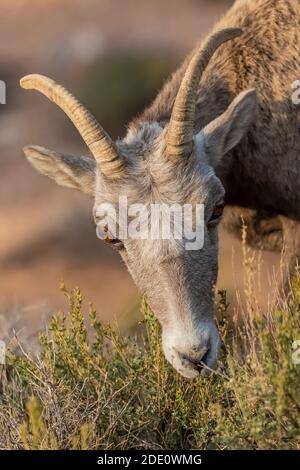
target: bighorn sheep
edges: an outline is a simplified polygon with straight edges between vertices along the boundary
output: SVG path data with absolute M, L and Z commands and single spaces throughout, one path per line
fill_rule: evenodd
M 96 120 L 70 93 L 50 79 L 39 75 L 28 75 L 21 80 L 22 88 L 38 90 L 56 103 L 71 118 L 95 159 L 65 155 L 36 146 L 24 147 L 26 157 L 38 171 L 56 180 L 58 184 L 78 189 L 95 197 L 94 213 L 97 218 L 97 208 L 103 201 L 117 205 L 119 194 L 125 194 L 130 202 L 205 203 L 205 232 L 203 249 L 196 251 L 188 251 L 157 240 L 118 240 L 107 237 L 107 241 L 119 251 L 137 285 L 145 295 L 162 326 L 163 347 L 166 357 L 183 376 L 190 378 L 206 374 L 216 366 L 220 341 L 213 317 L 213 287 L 216 281 L 218 266 L 218 227 L 224 204 L 229 211 L 224 221 L 236 234 L 240 232 L 242 215 L 249 226 L 250 243 L 271 249 L 284 249 L 289 268 L 294 266 L 300 253 L 300 126 L 298 109 L 291 101 L 292 83 L 300 77 L 300 2 L 293 0 L 238 0 L 203 43 L 188 57 L 163 88 L 151 106 L 132 122 L 124 139 L 113 142 Z

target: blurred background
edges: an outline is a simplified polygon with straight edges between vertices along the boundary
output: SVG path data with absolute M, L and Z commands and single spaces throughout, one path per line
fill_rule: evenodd
M 25 329 L 28 335 L 38 330 L 54 310 L 65 307 L 65 299 L 58 287 L 62 279 L 68 288 L 79 285 L 87 299 L 93 303 L 102 319 L 107 321 L 117 317 L 121 325 L 132 325 L 135 321 L 138 302 L 138 293 L 118 256 L 96 238 L 91 210 L 92 202 L 86 197 L 74 191 L 61 188 L 51 181 L 35 172 L 25 160 L 21 148 L 27 144 L 40 144 L 50 148 L 72 153 L 86 153 L 86 148 L 70 122 L 61 111 L 38 93 L 22 91 L 18 84 L 20 77 L 29 73 L 40 73 L 48 75 L 67 87 L 86 104 L 108 131 L 115 137 L 124 135 L 127 122 L 150 103 L 165 80 L 195 44 L 230 6 L 234 2 L 229 0 L 38 0 L 0 0 L 0 78 L 7 84 L 7 105 L 0 105 L 0 332 L 4 337 L 11 328 Z M 221 265 L 219 288 L 228 289 L 230 299 L 234 305 L 235 290 L 242 284 L 241 245 L 221 232 Z M 264 257 L 260 296 L 262 304 L 266 301 L 269 275 L 278 259 L 267 253 Z

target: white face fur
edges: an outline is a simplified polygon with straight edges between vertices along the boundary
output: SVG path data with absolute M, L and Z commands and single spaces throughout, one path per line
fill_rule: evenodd
M 120 179 L 111 179 L 104 175 L 95 161 L 86 157 L 68 156 L 39 147 L 30 146 L 24 149 L 28 160 L 42 173 L 56 180 L 58 184 L 79 189 L 94 196 L 94 213 L 97 223 L 97 210 L 102 203 L 111 203 L 117 210 L 119 195 L 126 195 L 129 204 L 142 203 L 148 206 L 153 203 L 204 205 L 204 243 L 202 249 L 187 252 L 182 243 L 172 240 L 134 240 L 130 239 L 108 241 L 119 252 L 133 278 L 161 323 L 163 347 L 167 359 L 179 373 L 188 378 L 207 374 L 216 367 L 220 341 L 213 317 L 213 290 L 217 279 L 218 261 L 218 241 L 217 226 L 221 216 L 224 199 L 224 188 L 214 172 L 216 165 L 240 140 L 247 131 L 254 117 L 256 101 L 254 90 L 241 94 L 232 102 L 228 109 L 194 137 L 193 151 L 190 156 L 175 163 L 165 157 L 165 140 L 166 128 L 156 123 L 144 123 L 138 131 L 130 131 L 126 138 L 116 144 L 126 163 L 126 172 Z
M 126 196 L 129 204 L 142 203 L 146 206 L 153 204 L 192 204 L 203 204 L 205 209 L 204 244 L 202 249 L 193 251 L 186 250 L 183 240 L 120 239 L 107 240 L 120 253 L 140 291 L 144 294 L 162 326 L 163 348 L 167 359 L 182 375 L 188 378 L 196 377 L 200 371 L 204 374 L 215 367 L 220 343 L 219 336 L 213 318 L 213 289 L 216 281 L 218 245 L 217 228 L 224 202 L 224 190 L 221 183 L 210 166 L 203 157 L 203 143 L 200 138 L 195 143 L 195 149 L 188 162 L 182 162 L 175 166 L 161 158 L 164 135 L 164 130 L 157 125 L 145 124 L 136 136 L 131 136 L 119 144 L 121 150 L 129 162 L 128 170 L 125 178 L 113 183 L 104 179 L 100 171 L 97 175 L 96 192 L 94 211 L 96 222 L 98 209 L 104 203 L 113 205 L 118 213 L 118 200 L 120 195 Z

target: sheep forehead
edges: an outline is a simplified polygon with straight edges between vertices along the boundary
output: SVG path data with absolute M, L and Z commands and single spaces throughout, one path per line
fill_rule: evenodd
M 129 130 L 124 140 L 117 142 L 120 151 L 128 163 L 126 177 L 113 183 L 103 181 L 102 176 L 98 174 L 96 190 L 96 203 L 107 202 L 117 204 L 120 196 L 126 196 L 129 204 L 141 203 L 146 204 L 167 204 L 204 203 L 214 191 L 215 177 L 213 169 L 200 159 L 185 165 L 175 165 L 164 157 L 164 145 L 165 129 L 157 123 L 144 123 L 139 130 Z

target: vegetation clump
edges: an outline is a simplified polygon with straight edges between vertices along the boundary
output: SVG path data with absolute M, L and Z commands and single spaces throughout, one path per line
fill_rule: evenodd
M 157 449 L 300 449 L 300 367 L 292 359 L 294 341 L 300 339 L 300 277 L 297 273 L 289 300 L 266 315 L 253 309 L 242 325 L 235 322 L 229 327 L 226 318 L 227 305 L 225 292 L 220 293 L 217 307 L 219 325 L 225 345 L 219 369 L 210 377 L 189 381 L 179 376 L 167 363 L 161 349 L 159 325 L 144 301 L 141 307 L 147 332 L 142 341 L 120 335 L 115 327 L 101 325 L 94 309 L 89 309 L 92 335 L 88 334 L 82 311 L 83 298 L 78 288 L 68 295 L 70 308 L 67 314 L 60 313 L 53 316 L 48 331 L 40 336 L 40 353 L 33 355 L 21 348 L 17 353 L 9 350 L 6 368 L 6 379 L 2 381 L 0 400 L 0 449 L 128 449 L 132 448 Z

